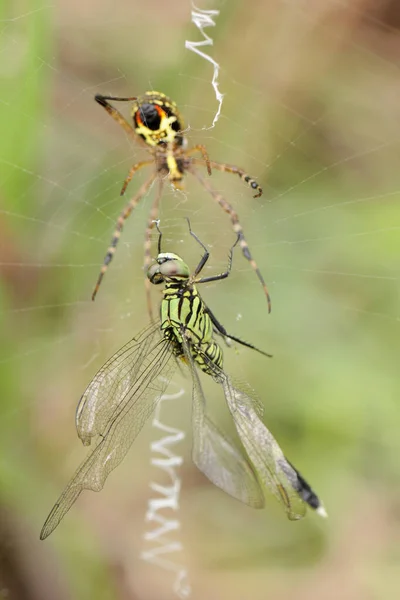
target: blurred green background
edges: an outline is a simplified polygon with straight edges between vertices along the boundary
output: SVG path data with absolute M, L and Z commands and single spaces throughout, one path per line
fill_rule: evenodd
M 399 517 L 399 397 L 400 133 L 400 10 L 396 2 L 279 0 L 202 4 L 201 8 L 220 8 L 215 27 L 207 29 L 215 45 L 205 49 L 221 64 L 220 87 L 225 96 L 221 119 L 210 129 L 217 106 L 211 84 L 212 66 L 185 48 L 185 40 L 201 40 L 201 35 L 190 21 L 190 2 L 74 2 L 44 3 L 23 1 L 0 4 L 0 277 L 1 326 L 0 373 L 0 599 L 122 599 L 163 600 L 174 598 L 174 574 L 139 559 L 150 546 L 142 535 L 153 527 L 144 520 L 152 481 L 168 484 L 168 478 L 150 464 L 150 442 L 161 435 L 147 425 L 122 465 L 113 473 L 100 495 L 85 492 L 49 540 L 39 543 L 39 531 L 53 503 L 85 454 L 74 429 L 74 411 L 83 390 L 103 361 L 147 323 L 142 269 L 144 228 L 151 201 L 151 193 L 128 221 L 118 250 L 94 304 L 89 299 L 122 202 L 118 192 L 130 166 L 144 155 L 93 100 L 95 92 L 123 96 L 158 88 L 176 100 L 187 122 L 189 143 L 205 143 L 212 159 L 244 166 L 265 189 L 259 200 L 238 179 L 214 172 L 212 182 L 237 209 L 251 249 L 267 281 L 274 306 L 269 317 L 260 285 L 239 251 L 235 252 L 232 277 L 203 287 L 202 295 L 228 331 L 274 354 L 270 361 L 243 349 L 225 351 L 225 366 L 253 385 L 265 405 L 265 421 L 285 451 L 322 498 L 330 515 L 326 523 L 310 512 L 302 522 L 290 523 L 272 497 L 264 511 L 254 511 L 225 496 L 205 479 L 190 462 L 190 380 L 176 378 L 172 391 L 183 385 L 186 396 L 163 407 L 162 420 L 189 433 L 177 450 L 184 455 L 179 513 L 164 513 L 181 521 L 181 528 L 167 537 L 182 542 L 184 550 L 168 558 L 188 568 L 193 598 L 242 600 L 342 598 L 352 600 L 392 598 L 400 586 Z M 194 180 L 188 177 L 184 194 L 166 188 L 161 215 L 165 248 L 180 253 L 194 268 L 200 252 L 189 235 L 184 217 L 189 216 L 195 233 L 211 248 L 207 274 L 223 271 L 234 236 L 228 219 Z M 224 429 L 233 431 L 222 402 L 205 381 L 208 400 Z M 144 176 L 137 175 L 128 190 L 132 195 Z

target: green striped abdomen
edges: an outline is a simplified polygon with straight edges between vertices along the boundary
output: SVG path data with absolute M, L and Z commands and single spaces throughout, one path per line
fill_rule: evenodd
M 195 286 L 191 286 L 184 289 L 169 284 L 164 291 L 164 297 L 161 303 L 161 328 L 167 338 L 175 342 L 172 349 L 177 356 L 183 356 L 182 341 L 182 328 L 184 328 L 185 336 L 190 342 L 191 355 L 199 368 L 209 375 L 213 375 L 212 364 L 222 368 L 223 358 L 222 350 L 213 338 L 213 327 L 210 317 L 204 310 L 205 306 L 197 292 Z

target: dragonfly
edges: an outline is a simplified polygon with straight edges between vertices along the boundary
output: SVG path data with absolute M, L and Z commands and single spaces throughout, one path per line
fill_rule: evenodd
M 231 272 L 233 251 L 239 239 L 230 249 L 227 270 L 215 276 L 198 277 L 210 257 L 207 248 L 189 227 L 190 233 L 203 248 L 204 253 L 192 276 L 188 266 L 178 254 L 161 252 L 162 233 L 156 222 L 159 233 L 157 257 L 148 269 L 147 276 L 152 285 L 164 284 L 160 313 L 160 321 L 149 325 L 112 356 L 98 371 L 80 399 L 76 413 L 76 426 L 78 435 L 84 445 L 89 446 L 94 441 L 94 447 L 78 469 L 60 496 L 43 525 L 40 536 L 42 540 L 50 535 L 84 490 L 101 491 L 108 476 L 121 462 L 164 393 L 179 364 L 190 371 L 192 382 L 192 427 L 193 431 L 192 460 L 202 473 L 215 485 L 234 498 L 253 508 L 265 507 L 266 491 L 271 491 L 282 505 L 289 519 L 296 520 L 305 516 L 307 505 L 323 516 L 327 516 L 324 506 L 317 495 L 295 467 L 287 460 L 277 442 L 262 420 L 263 405 L 249 386 L 235 381 L 223 368 L 223 353 L 217 337 L 221 337 L 229 347 L 234 341 L 268 357 L 272 356 L 249 343 L 229 334 L 202 299 L 197 288 L 199 284 L 226 279 Z M 221 430 L 208 413 L 207 404 L 200 377 L 201 372 L 207 375 L 222 389 L 241 444 L 241 449 Z

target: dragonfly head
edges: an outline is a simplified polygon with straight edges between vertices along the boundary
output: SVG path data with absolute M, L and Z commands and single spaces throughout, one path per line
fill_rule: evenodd
M 157 257 L 155 262 L 149 268 L 147 272 L 147 276 L 151 283 L 155 284 L 174 282 L 180 282 L 188 280 L 190 276 L 190 271 L 188 266 L 178 255 L 171 253 L 160 253 Z

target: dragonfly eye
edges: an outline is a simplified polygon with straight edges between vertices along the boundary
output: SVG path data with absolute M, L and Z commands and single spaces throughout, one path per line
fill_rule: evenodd
M 147 273 L 147 277 L 150 281 L 152 283 L 156 285 L 161 283 L 165 280 L 163 276 L 160 272 L 160 265 L 156 263 L 152 265 L 148 269 Z
M 167 279 L 189 279 L 190 275 L 189 269 L 187 265 L 182 260 L 174 259 L 169 259 L 159 265 L 159 272 Z

